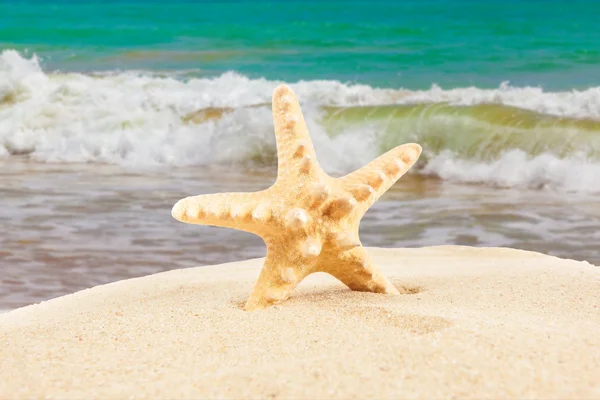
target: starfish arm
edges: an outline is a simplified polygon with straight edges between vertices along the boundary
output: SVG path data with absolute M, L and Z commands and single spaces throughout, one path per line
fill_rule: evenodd
M 263 309 L 275 304 L 285 301 L 297 286 L 306 276 L 310 266 L 302 257 L 293 257 L 290 252 L 283 248 L 272 247 L 267 245 L 267 254 L 261 271 L 253 290 L 246 303 L 244 308 L 248 311 Z
M 233 228 L 257 234 L 264 233 L 274 223 L 265 190 L 261 192 L 241 193 L 221 193 L 205 195 L 192 196 L 179 200 L 174 206 L 171 213 L 174 219 L 187 223 Z
M 361 245 L 350 250 L 346 251 L 331 261 L 327 260 L 321 262 L 318 269 L 331 275 L 342 282 L 352 290 L 359 291 L 389 294 L 394 295 L 399 294 L 398 290 L 375 265 L 368 255 L 366 251 Z
M 274 90 L 273 94 L 272 109 L 277 147 L 278 161 L 278 180 L 296 176 L 309 175 L 315 176 L 321 170 L 316 158 L 315 150 L 311 139 L 298 101 L 293 91 L 286 85 L 280 85 Z
M 420 156 L 422 149 L 420 145 L 413 143 L 398 146 L 382 155 L 365 166 L 341 178 L 345 188 L 352 193 L 359 203 L 364 212 L 400 178 L 411 168 Z
M 422 150 L 418 144 L 407 144 L 396 147 L 362 168 L 341 178 L 330 177 L 319 166 L 311 139 L 296 96 L 288 86 L 282 84 L 273 91 L 272 107 L 278 154 L 278 175 L 275 184 L 264 191 L 252 193 L 225 193 L 187 197 L 176 203 L 172 210 L 172 217 L 186 223 L 228 227 L 253 233 L 262 237 L 267 245 L 267 255 L 255 286 L 245 305 L 246 310 L 263 309 L 286 300 L 304 278 L 314 272 L 325 272 L 335 277 L 353 290 L 398 295 L 398 291 L 372 262 L 359 240 L 358 229 L 362 214 L 405 173 L 414 165 Z

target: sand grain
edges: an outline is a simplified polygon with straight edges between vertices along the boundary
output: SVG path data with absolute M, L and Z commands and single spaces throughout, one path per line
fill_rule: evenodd
M 585 398 L 600 399 L 600 269 L 589 264 L 508 249 L 477 249 L 462 247 L 438 247 L 418 249 L 368 249 L 376 262 L 403 294 L 396 297 L 349 291 L 328 275 L 316 274 L 304 281 L 287 303 L 249 314 L 239 308 L 252 288 L 262 260 L 174 271 L 105 285 L 0 315 L 0 398 L 342 398 Z

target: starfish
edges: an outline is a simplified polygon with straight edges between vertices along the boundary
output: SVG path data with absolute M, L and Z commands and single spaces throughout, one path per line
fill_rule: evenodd
M 360 242 L 358 233 L 360 220 L 365 213 L 416 161 L 421 153 L 421 146 L 413 143 L 398 146 L 377 158 L 365 166 L 343 177 L 334 178 L 324 172 L 317 161 L 314 148 L 296 96 L 287 85 L 280 85 L 274 90 L 272 106 L 278 157 L 278 170 L 276 182 L 266 190 L 247 193 L 220 193 L 187 197 L 177 202 L 172 209 L 172 216 L 181 222 L 232 228 L 259 235 L 266 242 L 267 254 L 263 266 L 253 290 L 245 304 L 245 310 L 263 309 L 286 300 L 299 283 L 308 275 L 317 272 L 324 272 L 332 275 L 352 290 L 374 292 L 394 295 L 400 293 L 374 264 Z

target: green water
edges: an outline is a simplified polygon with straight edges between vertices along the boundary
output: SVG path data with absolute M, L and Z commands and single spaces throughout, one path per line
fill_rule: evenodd
M 600 1 L 471 1 L 465 0 L 345 1 L 55 1 L 0 1 L 0 49 L 15 49 L 24 54 L 39 54 L 45 68 L 72 71 L 127 69 L 174 70 L 209 76 L 233 70 L 250 77 L 293 81 L 322 79 L 357 82 L 382 87 L 427 88 L 434 82 L 445 88 L 461 86 L 496 87 L 505 80 L 516 86 L 537 85 L 553 90 L 595 86 L 600 80 Z

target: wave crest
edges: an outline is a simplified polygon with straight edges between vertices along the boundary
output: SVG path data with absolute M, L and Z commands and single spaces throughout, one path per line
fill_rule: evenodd
M 344 173 L 365 163 L 393 146 L 410 141 L 421 142 L 425 150 L 418 172 L 464 182 L 484 182 L 505 186 L 549 187 L 577 191 L 600 191 L 600 184 L 593 179 L 600 171 L 600 88 L 566 92 L 546 92 L 538 88 L 515 88 L 505 83 L 496 89 L 463 88 L 444 90 L 436 86 L 422 91 L 383 89 L 332 81 L 302 81 L 291 84 L 301 100 L 308 125 L 325 169 L 334 173 Z M 183 80 L 175 76 L 160 76 L 150 72 L 131 71 L 89 74 L 44 72 L 35 56 L 27 59 L 11 49 L 0 53 L 0 156 L 27 154 L 33 159 L 45 162 L 97 162 L 132 166 L 210 164 L 240 164 L 275 165 L 275 145 L 270 108 L 271 91 L 279 82 L 248 78 L 234 72 L 228 72 L 216 78 L 191 78 Z M 574 171 L 578 174 L 576 179 L 567 177 Z

